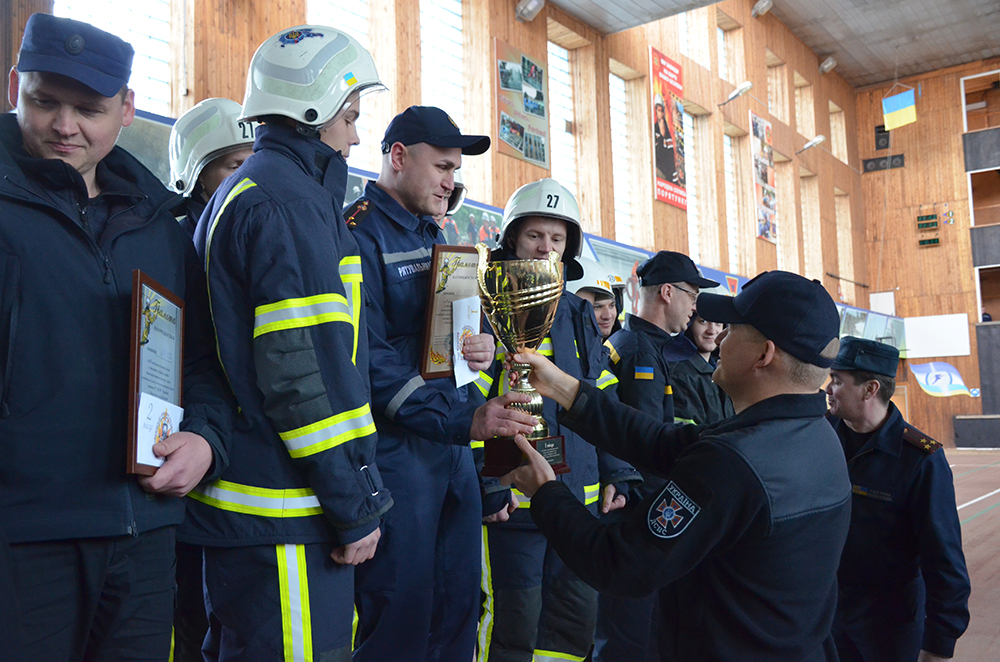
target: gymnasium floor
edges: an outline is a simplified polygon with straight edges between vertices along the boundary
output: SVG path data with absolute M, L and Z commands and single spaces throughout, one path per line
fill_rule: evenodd
M 945 449 L 954 476 L 957 506 L 962 528 L 963 547 L 971 579 L 972 591 L 970 602 L 971 622 L 968 630 L 958 641 L 954 656 L 955 661 L 984 662 L 1000 660 L 1000 534 L 1000 450 Z

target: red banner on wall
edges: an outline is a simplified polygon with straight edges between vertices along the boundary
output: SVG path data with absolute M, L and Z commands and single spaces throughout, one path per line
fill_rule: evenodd
M 683 86 L 681 66 L 651 46 L 651 84 L 653 127 L 653 158 L 656 199 L 683 209 L 687 209 L 683 127 Z

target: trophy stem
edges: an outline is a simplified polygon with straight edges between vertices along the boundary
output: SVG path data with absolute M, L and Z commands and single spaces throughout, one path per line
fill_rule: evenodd
M 510 388 L 511 392 L 520 393 L 530 396 L 531 400 L 525 403 L 511 403 L 508 408 L 520 410 L 535 417 L 538 421 L 531 433 L 525 436 L 530 440 L 543 439 L 549 437 L 549 428 L 543 416 L 543 398 L 531 384 L 529 378 L 532 368 L 531 364 L 517 363 L 511 363 L 511 369 L 517 376 L 517 383 Z

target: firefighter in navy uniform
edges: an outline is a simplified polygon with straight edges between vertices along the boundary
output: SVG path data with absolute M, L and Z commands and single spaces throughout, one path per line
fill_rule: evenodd
M 592 386 L 563 373 L 543 357 L 526 353 L 515 358 L 532 364 L 531 381 L 543 396 L 555 398 L 564 409 L 560 423 L 579 431 L 588 441 L 667 478 L 665 489 L 628 509 L 623 522 L 599 522 L 557 481 L 545 460 L 520 435 L 515 439 L 529 461 L 503 478 L 533 495 L 530 516 L 568 566 L 598 590 L 622 597 L 639 597 L 660 589 L 659 651 L 662 660 L 702 660 L 837 661 L 837 654 L 830 631 L 837 600 L 836 572 L 850 521 L 851 487 L 839 442 L 825 419 L 825 399 L 819 389 L 836 354 L 839 317 L 835 304 L 821 284 L 787 272 L 765 272 L 749 282 L 737 296 L 701 294 L 697 309 L 705 318 L 731 324 L 720 343 L 721 359 L 714 378 L 732 396 L 737 415 L 711 426 L 675 426 L 612 400 Z
M 183 114 L 172 126 L 169 141 L 170 185 L 185 197 L 178 220 L 186 231 L 193 236 L 198 220 L 212 195 L 226 177 L 232 174 L 253 152 L 255 122 L 241 119 L 242 107 L 233 100 L 221 98 L 210 98 L 202 101 Z
M 675 422 L 703 425 L 717 422 L 734 414 L 731 398 L 711 379 L 718 362 L 717 340 L 725 329 L 723 324 L 706 320 L 695 314 L 684 334 L 697 348 L 697 354 L 686 360 L 670 365 L 674 400 Z
M 671 366 L 696 354 L 696 348 L 683 333 L 693 314 L 699 289 L 716 287 L 719 283 L 704 277 L 690 257 L 676 252 L 660 251 L 641 264 L 636 271 L 640 285 L 638 314 L 626 314 L 625 325 L 604 344 L 610 349 L 611 368 L 618 378 L 618 397 L 620 401 L 666 423 L 673 423 L 675 418 Z M 594 657 L 596 662 L 624 662 L 649 659 L 655 656 L 657 614 L 655 593 L 640 599 L 631 599 L 600 595 Z M 639 498 L 660 492 L 667 483 L 663 478 L 643 471 L 643 484 L 635 490 Z M 622 515 L 616 512 L 607 521 L 618 521 Z
M 298 659 L 351 660 L 355 567 L 375 555 L 381 519 L 393 503 L 375 465 L 376 432 L 369 401 L 368 349 L 360 254 L 340 212 L 349 174 L 345 158 L 358 139 L 355 129 L 361 94 L 382 89 L 372 58 L 351 36 L 326 26 L 301 26 L 273 35 L 260 46 L 251 61 L 242 118 L 264 122 L 256 131 L 255 152 L 217 192 L 196 228 L 195 246 L 204 258 L 220 357 L 241 410 L 232 441 L 231 465 L 221 478 L 192 492 L 183 540 L 204 545 L 206 598 L 211 627 L 204 648 L 218 660 Z
M 495 662 L 542 660 L 583 660 L 592 646 L 597 606 L 597 593 L 565 566 L 529 518 L 530 498 L 494 479 L 484 479 L 484 578 L 485 605 L 480 625 L 479 659 Z M 526 184 L 514 192 L 505 207 L 498 247 L 492 259 L 547 259 L 550 251 L 558 252 L 566 266 L 565 280 L 572 281 L 583 275 L 575 259 L 580 256 L 583 238 L 579 209 L 572 194 L 552 178 Z M 576 434 L 556 423 L 559 407 L 553 400 L 545 400 L 543 412 L 552 436 L 564 435 L 566 460 L 571 470 L 558 478 L 590 513 L 607 512 L 624 506 L 629 485 L 640 479 L 633 467 L 584 443 Z M 618 380 L 606 369 L 607 353 L 590 304 L 565 290 L 559 301 L 551 331 L 537 350 L 568 372 L 600 389 L 613 389 Z M 507 391 L 507 372 L 500 373 L 502 354 L 495 370 L 494 393 Z
M 386 519 L 378 556 L 357 570 L 358 626 L 354 662 L 365 660 L 470 660 L 474 651 L 479 602 L 481 497 L 470 441 L 514 432 L 505 424 L 520 418 L 520 431 L 531 431 L 533 417 L 504 407 L 514 396 L 483 404 L 491 382 L 485 373 L 474 383 L 456 389 L 453 379 L 422 380 L 420 368 L 433 246 L 442 242 L 442 232 L 433 217 L 455 194 L 454 174 L 465 155 L 480 155 L 491 146 L 488 136 L 464 135 L 444 111 L 434 107 L 412 106 L 395 117 L 386 130 L 382 144 L 383 162 L 379 180 L 367 184 L 364 196 L 345 209 L 345 218 L 357 241 L 362 260 L 371 353 L 370 366 L 373 412 L 379 435 L 377 458 L 386 486 L 400 497 Z M 478 334 L 465 340 L 462 352 L 472 368 L 488 370 L 493 362 L 494 340 L 489 334 Z
M 0 115 L 0 482 L 1 544 L 0 601 L 19 618 L 3 623 L 23 645 L 23 654 L 3 635 L 0 656 L 6 660 L 164 660 L 169 654 L 174 598 L 175 530 L 185 514 L 182 496 L 198 482 L 217 476 L 227 465 L 226 444 L 234 412 L 214 350 L 202 267 L 192 245 L 169 211 L 180 201 L 146 167 L 114 142 L 134 117 L 134 92 L 127 88 L 134 50 L 116 36 L 79 21 L 38 13 L 27 20 L 16 67 L 10 72 L 9 98 L 17 113 Z M 153 476 L 139 477 L 125 473 L 129 411 L 129 321 L 134 269 L 139 269 L 184 300 L 183 421 L 173 421 L 176 432 L 151 448 L 166 460 Z
M 920 662 L 952 658 L 956 641 L 969 625 L 968 601 L 970 584 L 963 551 L 952 474 L 941 445 L 906 423 L 897 407 L 892 402 L 899 354 L 896 348 L 880 342 L 848 336 L 844 337 L 826 389 L 830 407 L 830 420 L 843 445 L 853 489 L 851 526 L 839 569 L 840 596 L 833 630 L 841 660 L 852 662 Z

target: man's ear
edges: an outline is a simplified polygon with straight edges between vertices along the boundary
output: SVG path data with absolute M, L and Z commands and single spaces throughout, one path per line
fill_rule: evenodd
M 670 303 L 672 297 L 672 293 L 673 287 L 668 283 L 664 283 L 660 285 L 659 294 L 660 298 L 666 303 Z
M 122 126 L 127 127 L 131 125 L 135 116 L 134 92 L 132 89 L 128 89 L 123 102 L 123 115 Z
M 16 67 L 12 67 L 9 74 L 8 100 L 11 106 L 15 108 L 17 107 L 18 96 L 19 78 Z
M 390 148 L 389 157 L 393 170 L 398 172 L 402 170 L 408 155 L 408 151 L 406 147 L 399 142 L 394 142 Z
M 866 382 L 863 397 L 865 399 L 872 399 L 876 397 L 881 387 L 878 381 L 873 379 Z
M 768 339 L 769 340 L 765 340 L 759 351 L 758 358 L 754 366 L 755 369 L 767 367 L 774 362 L 776 354 L 776 346 L 774 342 Z

